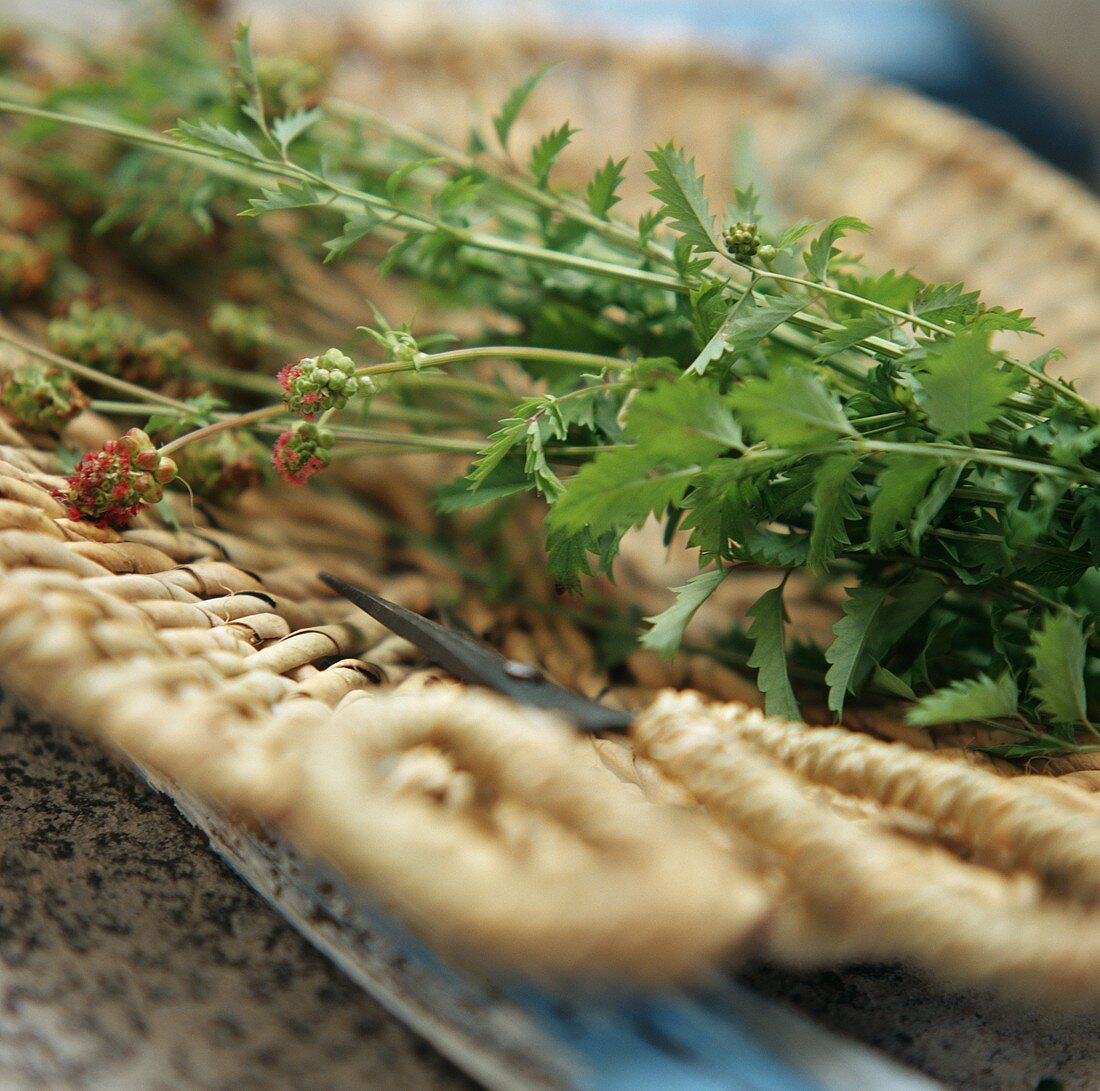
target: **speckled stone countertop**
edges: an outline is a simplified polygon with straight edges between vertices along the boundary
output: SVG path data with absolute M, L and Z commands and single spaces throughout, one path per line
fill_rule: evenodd
M 0 1091 L 31 1089 L 289 1089 L 472 1089 L 475 1085 L 326 962 L 226 867 L 171 803 L 97 748 L 38 722 L 0 701 Z M 876 1046 L 954 1087 L 975 1091 L 1033 1091 L 1044 1078 L 1057 1080 L 1068 1091 L 1091 1091 L 1100 1086 L 1100 1019 L 1046 1015 L 975 994 L 947 992 L 897 967 L 860 967 L 805 975 L 754 966 L 742 976 L 762 992 L 793 1003 L 824 1025 Z
M 468 1089 L 474 1085 L 346 979 L 225 867 L 170 803 L 94 747 L 4 707 L 0 708 L 0 1080 L 2 1089 L 44 1088 L 177 1089 Z

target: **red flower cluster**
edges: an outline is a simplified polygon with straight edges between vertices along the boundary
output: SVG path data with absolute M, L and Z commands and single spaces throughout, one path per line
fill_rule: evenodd
M 356 374 L 354 361 L 334 347 L 320 356 L 302 358 L 298 361 L 287 364 L 278 374 L 278 380 L 283 391 L 285 403 L 290 410 L 301 415 L 308 421 L 312 421 L 316 413 L 345 407 L 349 399 L 363 392 L 363 383 Z
M 274 445 L 272 462 L 279 475 L 292 484 L 303 484 L 329 464 L 331 456 L 330 451 L 333 441 L 332 432 L 308 423 L 300 423 L 278 437 Z
M 172 459 L 161 456 L 148 436 L 138 429 L 132 429 L 120 439 L 107 441 L 100 451 L 86 453 L 69 476 L 65 490 L 55 490 L 55 494 L 64 504 L 71 519 L 90 521 L 101 527 L 123 528 L 145 507 L 160 500 L 164 486 L 176 476 L 176 466 Z
M 314 391 L 309 391 L 299 394 L 298 389 L 299 383 L 302 373 L 301 361 L 286 364 L 277 374 L 277 379 L 284 393 L 284 401 L 292 411 L 299 412 L 308 420 L 312 420 L 319 395 Z

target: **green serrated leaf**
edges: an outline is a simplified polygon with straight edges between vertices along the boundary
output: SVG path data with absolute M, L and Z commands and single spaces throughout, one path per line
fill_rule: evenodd
M 678 650 L 686 627 L 698 610 L 729 574 L 730 568 L 720 568 L 699 573 L 683 585 L 672 589 L 677 597 L 673 605 L 661 613 L 645 618 L 651 627 L 643 636 L 641 642 L 643 646 L 669 658 Z
M 878 689 L 893 696 L 900 697 L 910 700 L 917 701 L 917 696 L 908 682 L 881 665 L 876 665 L 871 678 L 872 684 Z
M 654 465 L 647 452 L 633 447 L 622 447 L 601 452 L 572 478 L 564 494 L 550 512 L 550 525 L 573 533 L 588 526 L 597 537 L 604 532 L 642 524 L 651 514 L 663 512 L 669 504 L 679 504 L 699 469 L 698 465 L 680 466 Z
M 992 332 L 1004 331 L 1020 333 L 1035 334 L 1039 332 L 1035 327 L 1035 318 L 1024 315 L 1021 309 L 1010 312 L 998 305 L 984 310 L 973 319 L 969 325 L 971 329 Z
M 368 211 L 346 221 L 341 235 L 333 239 L 327 240 L 322 244 L 327 253 L 323 261 L 327 264 L 343 256 L 347 251 L 368 234 L 381 222 L 381 218 L 375 213 Z
M 386 191 L 391 203 L 398 205 L 401 187 L 415 172 L 426 167 L 437 166 L 448 161 L 443 157 L 434 156 L 417 159 L 403 164 L 389 174 L 386 180 Z
M 500 113 L 491 119 L 502 149 L 507 151 L 509 135 L 516 119 L 533 92 L 542 80 L 557 66 L 557 61 L 543 65 L 530 74 L 510 92 L 502 106 Z
M 912 310 L 915 315 L 939 324 L 957 323 L 977 313 L 980 304 L 979 293 L 975 291 L 966 291 L 962 282 L 950 284 L 930 284 L 923 287 L 918 293 L 914 301 Z
M 639 242 L 644 245 L 649 243 L 662 220 L 662 212 L 658 210 L 647 210 L 639 216 L 638 225 Z
M 548 184 L 551 170 L 558 156 L 579 131 L 566 121 L 559 128 L 552 130 L 541 137 L 532 149 L 529 165 L 530 172 L 541 188 Z
M 621 200 L 617 191 L 623 179 L 623 174 L 627 161 L 626 157 L 617 161 L 609 157 L 605 164 L 598 170 L 586 189 L 585 194 L 589 209 L 593 214 L 606 219 L 611 208 Z
M 765 696 L 765 708 L 768 715 L 791 721 L 801 721 L 801 713 L 788 675 L 785 634 L 785 624 L 789 622 L 782 599 L 783 589 L 782 585 L 763 593 L 745 615 L 753 619 L 746 634 L 753 643 L 753 650 L 747 665 L 757 669 L 757 686 Z
M 242 111 L 254 121 L 262 130 L 266 131 L 266 113 L 261 89 L 255 68 L 250 38 L 250 28 L 247 22 L 238 23 L 236 34 L 231 44 L 237 76 L 245 99 Z
M 657 145 L 647 153 L 654 167 L 645 174 L 655 183 L 651 193 L 661 203 L 663 212 L 675 229 L 697 249 L 703 252 L 720 252 L 720 246 L 715 237 L 713 219 L 703 187 L 703 178 L 696 176 L 694 160 L 688 158 L 670 142 L 665 145 Z
M 597 549 L 597 544 L 587 529 L 573 533 L 567 533 L 551 528 L 547 535 L 547 573 L 557 586 L 564 590 L 571 590 L 577 588 L 582 576 L 592 575 L 589 554 Z
M 1086 496 L 1074 516 L 1074 533 L 1070 547 L 1075 550 L 1085 550 L 1093 567 L 1100 567 L 1100 497 L 1094 492 Z
M 741 480 L 746 472 L 740 460 L 728 459 L 716 459 L 698 476 L 684 502 L 686 512 L 682 522 L 683 528 L 690 531 L 689 546 L 698 550 L 702 561 L 706 562 L 725 556 L 729 543 L 738 530 L 751 522 L 746 493 Z
M 922 698 L 906 714 L 907 722 L 915 726 L 925 727 L 949 723 L 962 723 L 985 720 L 994 720 L 1015 715 L 1018 707 L 1018 695 L 1016 683 L 1008 672 L 995 679 L 983 674 L 975 678 L 958 680 Z
M 704 379 L 661 383 L 652 389 L 640 391 L 632 401 L 626 417 L 626 434 L 640 442 L 654 456 L 678 461 L 682 464 L 708 461 L 720 453 L 741 446 L 741 433 L 716 384 Z
M 803 219 L 783 230 L 777 238 L 774 245 L 778 252 L 788 251 L 793 249 L 801 240 L 811 233 L 818 226 L 817 222 Z
M 322 203 L 322 199 L 315 189 L 307 183 L 300 185 L 280 182 L 275 189 L 265 188 L 261 189 L 262 197 L 249 199 L 250 208 L 242 211 L 240 215 L 244 217 L 254 217 L 269 212 L 315 206 Z
M 890 598 L 879 612 L 873 634 L 866 651 L 871 661 L 878 663 L 885 661 L 899 643 L 910 637 L 915 626 L 947 593 L 948 585 L 941 579 L 931 573 L 920 573 L 894 586 Z M 869 671 L 871 662 L 864 660 L 858 666 L 854 681 L 861 686 Z
M 819 359 L 827 359 L 860 344 L 868 338 L 877 336 L 888 330 L 895 320 L 876 312 L 872 312 L 844 320 L 839 329 L 825 331 L 817 354 Z
M 845 524 L 859 517 L 853 498 L 862 487 L 854 474 L 861 460 L 851 455 L 837 455 L 822 460 L 815 473 L 813 499 L 815 512 L 810 535 L 808 563 L 810 568 L 819 573 L 826 571 L 841 546 L 851 544 Z
M 524 440 L 528 423 L 528 415 L 533 407 L 528 403 L 521 403 L 513 416 L 500 421 L 500 427 L 489 436 L 486 446 L 482 449 L 468 474 L 471 492 L 480 487 L 514 448 Z
M 876 551 L 887 550 L 894 545 L 898 530 L 908 530 L 914 518 L 918 506 L 927 493 L 940 468 L 938 462 L 927 458 L 895 456 L 886 460 L 885 467 L 877 478 L 878 491 L 872 503 L 868 535 L 871 548 Z
M 842 607 L 844 616 L 833 626 L 834 639 L 824 654 L 830 667 L 826 675 L 826 682 L 829 688 L 828 707 L 839 718 L 842 714 L 847 694 L 855 691 L 855 681 L 873 639 L 876 622 L 889 594 L 888 587 L 868 585 L 846 588 L 848 596 Z
M 812 241 L 804 257 L 806 268 L 811 277 L 823 281 L 828 273 L 830 262 L 840 253 L 835 244 L 849 231 L 867 231 L 870 227 L 854 216 L 841 216 L 831 221 L 819 236 Z
M 184 142 L 221 148 L 243 158 L 251 160 L 266 160 L 266 156 L 252 140 L 243 133 L 231 130 L 220 124 L 214 125 L 204 121 L 194 124 L 180 120 L 176 130 L 177 134 L 184 138 Z
M 954 491 L 965 469 L 963 464 L 946 465 L 939 470 L 931 486 L 923 498 L 917 503 L 910 525 L 909 533 L 914 549 L 918 546 L 924 534 L 935 521 Z
M 551 502 L 563 493 L 565 487 L 551 468 L 547 460 L 545 444 L 548 435 L 563 439 L 565 432 L 564 427 L 559 428 L 560 418 L 556 421 L 552 415 L 540 414 L 529 420 L 525 432 L 525 471 L 539 493 Z
M 1049 611 L 1032 634 L 1028 651 L 1033 664 L 1030 674 L 1030 688 L 1039 705 L 1040 710 L 1056 724 L 1088 723 L 1087 704 L 1084 678 L 1087 644 L 1081 620 L 1067 610 Z
M 689 370 L 700 375 L 715 361 L 728 353 L 737 358 L 755 348 L 781 325 L 803 309 L 806 301 L 790 295 L 772 296 L 760 296 L 748 294 L 730 308 L 721 326 L 692 363 Z
M 751 378 L 729 396 L 729 401 L 740 423 L 751 433 L 778 447 L 800 447 L 827 443 L 841 436 L 853 435 L 854 431 L 839 402 L 811 370 L 805 367 L 787 366 L 776 368 L 768 378 Z
M 463 222 L 461 213 L 477 200 L 484 185 L 482 180 L 470 174 L 462 174 L 448 181 L 432 195 L 432 210 L 443 222 L 459 224 Z M 444 239 L 449 245 L 451 240 Z
M 965 331 L 952 339 L 936 343 L 921 363 L 916 394 L 917 402 L 927 415 L 929 424 L 939 435 L 948 438 L 984 433 L 999 414 L 1001 408 L 1017 389 L 1016 378 L 1000 365 L 1000 355 L 989 348 L 988 334 L 977 331 Z
M 323 111 L 316 107 L 306 110 L 297 110 L 275 119 L 271 126 L 272 135 L 285 156 L 288 152 L 290 145 L 323 117 Z

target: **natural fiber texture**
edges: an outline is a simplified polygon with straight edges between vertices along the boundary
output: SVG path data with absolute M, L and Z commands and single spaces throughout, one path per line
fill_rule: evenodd
M 667 695 L 643 716 L 636 729 L 639 748 L 669 775 L 681 780 L 710 812 L 773 853 L 786 881 L 788 898 L 780 902 L 766 939 L 768 949 L 778 958 L 817 963 L 825 959 L 903 958 L 953 980 L 994 985 L 1006 990 L 1084 1003 L 1100 1000 L 1096 969 L 1100 955 L 1100 916 L 1073 900 L 1056 900 L 1024 873 L 1004 873 L 964 860 L 938 846 L 935 824 L 852 822 L 807 794 L 802 779 L 765 757 L 751 740 L 755 728 L 789 728 L 795 725 L 766 724 L 760 714 L 735 705 L 707 710 L 695 695 Z M 959 811 L 988 802 L 988 787 L 978 775 L 964 787 L 953 783 L 946 791 Z M 1025 807 L 1033 787 L 1022 780 L 1005 782 L 1002 795 L 1010 806 Z M 935 755 L 895 751 L 899 761 L 924 772 L 943 761 Z M 1060 833 L 1064 843 L 1074 836 L 1081 810 L 1067 805 Z M 829 741 L 852 754 L 835 732 Z M 795 729 L 794 739 L 810 739 L 813 733 Z M 830 760 L 828 740 L 816 750 Z
M 61 482 L 56 458 L 7 425 L 0 434 L 0 681 L 19 698 L 255 824 L 267 825 L 334 865 L 447 950 L 538 971 L 673 979 L 746 952 L 800 964 L 859 958 L 903 959 L 953 979 L 1069 1001 L 1100 1002 L 1100 807 L 1089 794 L 1095 778 L 1018 776 L 957 751 L 937 753 L 851 731 L 778 723 L 740 705 L 709 706 L 695 695 L 666 693 L 638 719 L 636 740 L 584 740 L 550 718 L 447 682 L 408 646 L 330 594 L 316 576 L 323 568 L 424 611 L 455 578 L 428 552 L 393 540 L 371 510 L 414 529 L 423 526 L 431 463 L 356 464 L 338 471 L 370 507 L 317 492 L 248 493 L 233 511 L 175 508 L 186 529 L 175 533 L 147 516 L 122 534 L 70 521 L 49 490 Z M 675 132 L 710 167 L 724 160 L 733 119 L 751 119 L 784 199 L 806 212 L 856 211 L 879 224 L 877 259 L 987 284 L 993 296 L 1034 306 L 1061 341 L 1085 340 L 1094 321 L 1100 216 L 1090 199 L 995 135 L 901 92 L 831 87 L 803 75 L 764 71 L 716 58 L 654 58 L 597 45 L 568 46 L 576 60 L 567 102 L 535 100 L 599 132 L 604 153 Z M 725 669 L 690 656 L 669 667 L 640 652 L 628 662 L 635 684 L 612 689 L 585 637 L 567 620 L 516 605 L 492 609 L 470 593 L 454 610 L 467 626 L 580 690 L 643 709 L 661 685 L 696 686 L 713 698 L 755 700 L 754 687 Z M 445 129 L 469 94 L 493 96 L 515 73 L 493 62 L 495 45 L 438 34 L 385 42 L 360 35 L 337 77 L 338 88 Z M 321 285 L 303 274 L 301 293 L 325 306 L 295 308 L 303 326 L 324 329 L 323 311 L 356 319 L 365 287 L 361 271 L 338 271 Z M 671 581 L 658 548 L 624 556 L 623 584 L 641 604 Z M 876 710 L 856 710 L 852 721 L 929 746 L 929 739 Z M 95 446 L 112 428 L 88 412 L 68 426 L 71 446 Z M 809 589 L 790 596 L 805 625 L 827 627 L 834 615 Z M 506 52 L 516 69 L 564 47 L 533 38 Z M 753 600 L 734 576 L 719 601 L 731 612 Z M 165 301 L 126 284 L 138 307 L 155 312 Z M 546 592 L 535 564 L 522 569 L 533 598 Z M 1044 261 L 1058 276 L 1024 275 L 1024 250 L 1036 269 Z M 0 365 L 14 366 L 20 355 L 5 348 Z M 20 317 L 22 332 L 35 336 L 34 318 Z M 1028 237 L 1023 250 L 1006 224 Z
M 451 685 L 437 685 L 402 664 L 410 649 L 330 594 L 314 577 L 320 565 L 378 587 L 377 578 L 335 554 L 302 554 L 290 541 L 276 551 L 205 525 L 184 536 L 142 527 L 120 535 L 67 520 L 48 490 L 60 480 L 42 472 L 43 457 L 27 448 L 0 448 L 0 595 L 0 645 L 5 687 L 48 715 L 87 732 L 253 821 L 277 823 L 295 839 L 383 897 L 436 941 L 534 969 L 669 978 L 745 947 L 769 907 L 763 880 L 724 846 L 702 817 L 647 803 L 595 763 L 589 746 L 557 721 Z M 400 576 L 379 588 L 392 600 L 424 608 L 424 581 Z M 318 501 L 313 514 L 323 521 L 326 504 Z

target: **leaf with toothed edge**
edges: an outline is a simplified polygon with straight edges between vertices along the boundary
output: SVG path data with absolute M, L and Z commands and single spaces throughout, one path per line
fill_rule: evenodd
M 509 93 L 498 114 L 493 117 L 492 123 L 502 149 L 507 151 L 510 132 L 520 112 L 540 82 L 558 65 L 556 61 L 541 66 L 529 75 Z
M 1018 707 L 1018 691 L 1011 674 L 1005 673 L 997 678 L 981 675 L 975 678 L 958 680 L 920 699 L 906 714 L 906 721 L 915 726 L 927 727 L 943 724 L 1002 719 L 1015 715 Z
M 703 179 L 696 175 L 694 161 L 688 158 L 670 142 L 665 145 L 657 145 L 647 153 L 654 166 L 646 174 L 654 183 L 652 193 L 663 206 L 663 211 L 674 228 L 695 247 L 704 252 L 721 250 L 715 235 L 713 218 L 703 187 Z
M 757 669 L 757 686 L 766 697 L 766 714 L 786 720 L 801 721 L 801 713 L 790 682 L 787 665 L 785 638 L 785 626 L 789 621 L 783 602 L 783 585 L 764 592 L 745 614 L 753 620 L 746 633 L 753 643 L 753 651 L 748 661 L 749 666 Z
M 677 597 L 675 603 L 662 613 L 644 618 L 651 626 L 642 639 L 643 646 L 666 657 L 673 655 L 679 647 L 686 627 L 702 605 L 725 579 L 731 570 L 727 567 L 699 573 L 683 585 L 672 589 Z

